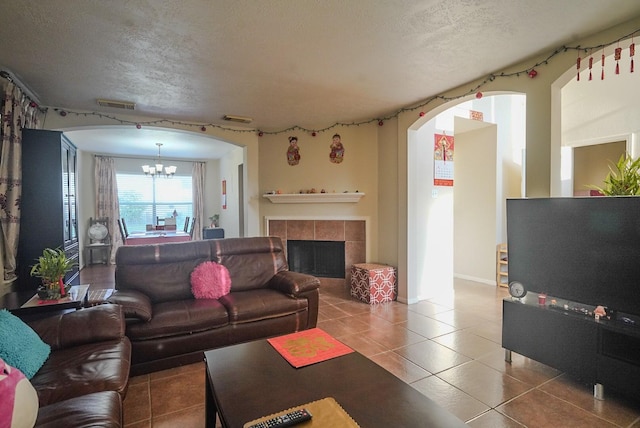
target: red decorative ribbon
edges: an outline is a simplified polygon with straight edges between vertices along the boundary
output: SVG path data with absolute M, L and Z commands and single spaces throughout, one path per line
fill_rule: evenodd
M 58 282 L 59 284 L 61 297 L 65 297 L 66 295 L 66 293 L 63 279 L 64 278 L 60 277 Z

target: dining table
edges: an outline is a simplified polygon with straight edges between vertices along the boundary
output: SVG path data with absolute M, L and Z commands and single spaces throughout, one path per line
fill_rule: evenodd
M 135 233 L 131 233 L 126 239 L 126 245 L 142 245 L 159 244 L 173 242 L 182 242 L 191 240 L 190 234 L 182 231 L 175 231 L 158 230 L 154 231 L 151 231 Z

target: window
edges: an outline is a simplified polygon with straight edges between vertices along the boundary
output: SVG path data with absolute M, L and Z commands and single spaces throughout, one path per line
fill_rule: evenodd
M 133 232 L 145 231 L 147 223 L 155 225 L 157 216 L 162 219 L 177 214 L 176 226 L 179 231 L 183 228 L 186 217 L 193 218 L 192 187 L 192 175 L 176 175 L 171 178 L 159 177 L 152 177 L 139 174 L 125 173 L 116 173 L 121 218 L 125 219 L 128 231 Z

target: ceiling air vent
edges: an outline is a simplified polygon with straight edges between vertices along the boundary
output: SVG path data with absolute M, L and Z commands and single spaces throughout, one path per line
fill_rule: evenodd
M 222 117 L 224 120 L 234 122 L 243 123 L 247 124 L 252 122 L 252 118 L 240 116 L 232 115 L 226 115 Z
M 123 101 L 112 100 L 102 99 L 97 99 L 97 103 L 101 106 L 106 107 L 116 108 L 128 110 L 134 110 L 135 108 L 135 103 L 131 102 Z

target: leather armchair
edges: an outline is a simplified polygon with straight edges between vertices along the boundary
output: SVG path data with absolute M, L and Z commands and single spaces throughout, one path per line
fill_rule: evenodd
M 51 355 L 31 380 L 39 398 L 40 408 L 36 426 L 41 427 L 66 426 L 64 427 L 122 426 L 122 403 L 127 389 L 130 369 L 131 345 L 129 340 L 125 335 L 125 323 L 122 308 L 117 305 L 101 305 L 36 320 L 28 323 L 43 341 L 51 346 Z

